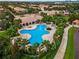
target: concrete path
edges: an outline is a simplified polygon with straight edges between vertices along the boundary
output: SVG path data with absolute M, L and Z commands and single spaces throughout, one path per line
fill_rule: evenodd
M 60 46 L 58 50 L 56 55 L 55 55 L 54 59 L 63 59 L 64 57 L 65 52 L 67 44 L 68 36 L 68 31 L 70 27 L 73 27 L 71 25 L 66 28 L 64 30 L 63 38 Z
M 52 43 L 54 39 L 53 39 L 53 37 L 56 31 L 56 28 L 55 25 L 52 26 L 52 25 L 46 25 L 51 28 L 52 30 L 50 31 L 49 38 L 48 38 L 51 44 Z M 50 39 L 49 38 L 50 38 Z
M 66 50 L 68 37 L 68 30 L 73 26 L 79 28 L 79 26 L 75 25 L 69 25 L 68 27 L 64 29 L 64 32 L 62 41 L 60 46 L 58 50 L 56 55 L 55 55 L 54 59 L 63 59 L 64 57 L 65 52 Z

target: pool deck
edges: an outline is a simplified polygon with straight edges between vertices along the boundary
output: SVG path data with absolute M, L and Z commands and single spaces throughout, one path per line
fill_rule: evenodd
M 47 26 L 52 28 L 52 31 L 51 29 L 49 34 L 46 34 L 42 36 L 43 40 L 49 40 L 51 44 L 53 40 L 54 39 L 52 39 L 54 34 L 56 30 L 55 26 L 50 27 L 52 26 L 51 25 L 47 25 Z M 22 34 L 24 35 L 20 34 L 20 31 L 24 29 L 28 30 L 32 30 L 36 28 L 37 26 L 38 25 L 40 24 L 32 24 L 33 25 L 26 26 L 19 30 L 18 29 L 19 34 L 23 37 L 21 38 L 25 38 L 30 39 L 31 37 L 31 35 L 29 34 Z M 46 25 L 46 24 L 45 23 L 45 25 Z
M 21 37 L 24 39 L 28 39 L 27 40 L 31 38 L 31 35 L 30 34 L 26 34 L 22 35 L 21 33 Z
M 50 25 L 47 26 L 53 29 L 49 31 L 51 32 L 48 34 L 43 35 L 42 38 L 45 40 L 49 40 L 51 44 L 53 41 L 53 37 L 56 30 L 56 27 L 54 26 L 51 27 Z
M 21 34 L 20 31 L 24 29 L 28 30 L 32 30 L 36 28 L 38 24 L 33 24 L 35 25 L 24 26 L 22 29 L 18 30 L 18 32 L 23 39 L 30 39 L 31 37 L 31 35 L 29 34 Z
M 21 29 L 23 30 L 24 29 L 28 30 L 32 30 L 36 28 L 38 24 L 32 24 L 34 25 L 25 26 Z

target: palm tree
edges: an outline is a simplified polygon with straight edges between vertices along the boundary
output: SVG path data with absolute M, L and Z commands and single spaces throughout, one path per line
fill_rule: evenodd
M 3 58 L 6 59 L 6 58 L 11 59 L 12 54 L 11 53 L 11 47 L 10 38 L 8 36 L 7 38 L 3 37 L 0 36 L 0 58 L 3 59 Z
M 48 40 L 44 40 L 43 45 L 45 45 L 46 46 L 48 51 L 50 50 L 52 46 Z

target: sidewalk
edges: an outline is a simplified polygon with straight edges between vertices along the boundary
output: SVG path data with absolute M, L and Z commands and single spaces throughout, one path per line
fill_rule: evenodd
M 60 46 L 58 50 L 56 55 L 55 55 L 54 59 L 63 59 L 64 57 L 65 52 L 67 44 L 68 36 L 68 31 L 70 27 L 71 29 L 72 25 L 71 25 L 66 28 L 64 30 L 63 38 Z

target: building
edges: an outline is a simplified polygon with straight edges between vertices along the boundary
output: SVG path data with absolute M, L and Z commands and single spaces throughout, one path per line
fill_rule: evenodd
M 26 14 L 22 16 L 17 15 L 16 17 L 15 15 L 15 19 L 21 19 L 22 23 L 21 24 L 31 23 L 37 21 L 37 20 L 42 19 L 42 15 L 41 17 L 39 14 Z
M 77 19 L 73 21 L 72 24 L 77 25 L 79 25 L 79 20 Z

